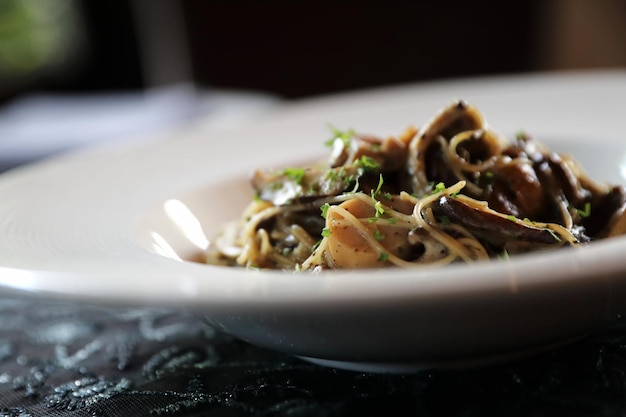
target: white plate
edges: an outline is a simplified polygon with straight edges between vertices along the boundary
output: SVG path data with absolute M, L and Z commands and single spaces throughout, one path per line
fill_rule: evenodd
M 326 154 L 327 124 L 378 134 L 400 133 L 408 124 L 421 124 L 456 97 L 464 99 L 480 108 L 493 128 L 509 136 L 522 129 L 559 151 L 570 151 L 594 178 L 622 184 L 626 161 L 623 119 L 626 114 L 626 71 L 500 77 L 400 86 L 292 103 L 261 122 L 237 131 L 211 136 L 194 127 L 139 145 L 72 155 L 4 174 L 0 179 L 0 285 L 3 291 L 99 303 L 179 305 L 197 310 L 208 322 L 242 339 L 327 364 L 363 370 L 402 371 L 431 366 L 457 366 L 504 359 L 554 346 L 597 330 L 626 314 L 626 239 L 620 238 L 594 243 L 584 249 L 559 251 L 473 265 L 455 265 L 440 269 L 347 271 L 318 274 L 247 271 L 191 262 L 224 221 L 237 218 L 252 194 L 246 178 L 254 168 L 291 165 Z

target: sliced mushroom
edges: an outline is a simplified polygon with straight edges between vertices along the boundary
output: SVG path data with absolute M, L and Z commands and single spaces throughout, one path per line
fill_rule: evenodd
M 334 140 L 333 145 L 333 151 L 331 155 L 330 164 L 332 168 L 353 164 L 364 156 L 371 158 L 379 164 L 380 168 L 380 172 L 385 173 L 398 171 L 404 168 L 406 163 L 406 151 L 407 143 L 404 142 L 404 136 L 400 138 L 396 138 L 392 136 L 384 139 L 369 135 L 354 135 L 348 143 L 340 138 Z
M 360 168 L 354 165 L 349 165 L 341 168 L 327 169 L 309 167 L 295 170 L 298 175 L 294 175 L 294 170 L 256 170 L 252 178 L 252 185 L 258 197 L 262 200 L 271 202 L 276 205 L 280 205 L 309 200 L 321 197 L 338 195 L 353 187 L 357 179 L 361 177 L 364 173 Z
M 535 171 L 529 163 L 515 163 L 502 165 L 492 170 L 493 182 L 490 192 L 486 195 L 486 200 L 491 208 L 501 213 L 511 215 L 522 218 L 539 219 L 543 217 L 541 213 L 547 210 L 543 185 L 537 176 Z
M 615 186 L 609 190 L 606 194 L 596 197 L 590 204 L 590 209 L 587 217 L 583 218 L 581 222 L 588 234 L 593 238 L 602 238 L 611 237 L 626 233 L 626 189 L 622 186 Z
M 602 234 L 602 238 L 614 237 L 626 234 L 626 205 L 624 205 L 612 216 L 608 226 L 606 230 Z
M 463 101 L 456 101 L 439 112 L 433 119 L 420 129 L 409 145 L 408 162 L 409 174 L 413 176 L 413 191 L 419 194 L 427 193 L 430 189 L 430 183 L 435 180 L 426 173 L 430 172 L 445 172 L 446 161 L 441 151 L 442 147 L 441 140 L 446 142 L 459 133 L 466 131 L 471 131 L 484 128 L 485 124 L 481 113 L 474 107 Z M 439 165 L 443 169 L 438 169 Z
M 516 240 L 548 245 L 559 244 L 561 243 L 551 230 L 534 226 L 525 222 L 521 222 L 505 217 L 481 204 L 473 204 L 465 199 L 443 196 L 432 206 L 433 214 L 440 219 L 444 217 L 452 223 L 460 224 L 482 241 L 489 243 L 493 247 L 502 247 L 511 240 Z

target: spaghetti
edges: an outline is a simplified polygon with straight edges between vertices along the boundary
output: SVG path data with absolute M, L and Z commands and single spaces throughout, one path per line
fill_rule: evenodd
M 214 264 L 290 270 L 315 270 L 357 268 L 439 266 L 455 262 L 471 262 L 555 248 L 578 246 L 594 240 L 626 233 L 626 193 L 623 187 L 601 184 L 590 179 L 573 159 L 550 151 L 526 134 L 518 134 L 512 142 L 490 129 L 477 108 L 458 100 L 442 110 L 420 129 L 410 127 L 397 137 L 382 138 L 334 130 L 329 160 L 325 164 L 256 172 L 252 180 L 256 195 L 239 220 L 227 225 L 209 247 L 207 262 Z

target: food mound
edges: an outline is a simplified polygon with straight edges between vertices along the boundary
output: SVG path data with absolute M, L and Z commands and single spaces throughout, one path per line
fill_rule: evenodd
M 626 193 L 623 187 L 606 185 L 591 181 L 573 159 L 552 152 L 525 134 L 519 134 L 511 142 L 490 129 L 477 108 L 459 100 L 445 108 L 420 129 L 410 127 L 397 137 L 382 138 L 335 130 L 329 145 L 333 149 L 328 162 L 311 166 L 256 172 L 251 180 L 256 196 L 238 221 L 226 226 L 209 248 L 207 262 L 214 264 L 289 270 L 313 270 L 388 267 L 415 267 L 490 259 L 555 248 L 575 246 L 626 232 Z

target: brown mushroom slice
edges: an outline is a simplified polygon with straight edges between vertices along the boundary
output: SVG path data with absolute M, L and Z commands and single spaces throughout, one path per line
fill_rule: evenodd
M 443 196 L 432 206 L 433 214 L 438 218 L 444 218 L 452 223 L 461 225 L 480 240 L 486 242 L 495 247 L 503 247 L 508 242 L 514 240 L 529 242 L 545 245 L 563 244 L 559 238 L 550 229 L 534 226 L 527 222 L 517 221 L 490 209 L 485 205 L 466 198 L 454 198 Z
M 542 218 L 546 218 L 544 212 L 550 208 L 546 200 L 546 193 L 544 189 L 544 185 L 537 176 L 536 172 L 530 163 L 512 163 L 502 165 L 492 170 L 493 177 L 491 190 L 485 198 L 493 209 L 501 213 L 522 218 L 530 218 L 535 219 Z
M 622 235 L 626 235 L 626 205 L 623 205 L 612 217 L 610 222 L 607 228 L 604 232 L 601 237 L 606 238 L 614 237 Z
M 389 137 L 383 140 L 372 136 L 354 136 L 347 146 L 341 138 L 336 139 L 333 145 L 334 149 L 329 166 L 311 166 L 303 168 L 288 168 L 281 170 L 257 170 L 252 177 L 252 184 L 259 198 L 280 205 L 322 197 L 338 195 L 346 191 L 351 191 L 358 180 L 361 189 L 368 193 L 370 189 L 376 188 L 379 180 L 379 174 L 390 174 L 397 181 L 392 181 L 385 185 L 385 192 L 389 191 L 400 192 L 395 188 L 402 187 L 408 180 L 404 174 L 407 143 L 416 132 L 409 128 L 399 138 Z M 371 159 L 372 167 L 364 167 L 362 161 L 364 157 Z M 396 184 L 391 190 L 387 187 Z
M 548 153 L 546 157 L 551 170 L 563 193 L 571 205 L 577 205 L 589 198 L 591 194 L 588 190 L 582 187 L 578 178 L 571 168 L 562 157 L 555 153 Z
M 258 197 L 262 200 L 271 202 L 276 205 L 290 204 L 299 200 L 338 195 L 354 186 L 355 180 L 364 173 L 356 165 L 349 165 L 341 168 L 327 169 L 313 167 L 276 170 L 258 170 L 254 172 L 251 182 Z
M 454 102 L 443 109 L 423 127 L 419 131 L 417 136 L 421 139 L 429 140 L 437 136 L 442 136 L 448 140 L 457 134 L 464 131 L 482 129 L 485 125 L 484 118 L 478 109 L 464 101 L 460 100 Z
M 608 192 L 595 198 L 590 205 L 590 209 L 587 217 L 583 218 L 581 222 L 590 237 L 595 238 L 604 238 L 617 236 L 626 233 L 626 189 L 622 186 L 616 186 L 611 188 Z
M 409 145 L 408 165 L 410 174 L 414 177 L 413 184 L 414 192 L 425 193 L 429 191 L 430 183 L 434 179 L 427 176 L 428 165 L 441 164 L 443 157 L 440 152 L 442 147 L 440 141 L 448 141 L 460 132 L 483 129 L 485 125 L 482 114 L 474 107 L 463 101 L 457 101 L 443 109 L 430 121 L 420 129 Z
M 332 168 L 349 165 L 354 163 L 365 156 L 371 158 L 379 164 L 380 168 L 380 172 L 384 173 L 397 171 L 403 169 L 406 163 L 407 135 L 411 137 L 416 133 L 410 134 L 410 128 L 399 138 L 391 136 L 383 139 L 370 135 L 354 135 L 347 144 L 342 138 L 338 138 L 333 141 L 333 148 L 329 163 Z

